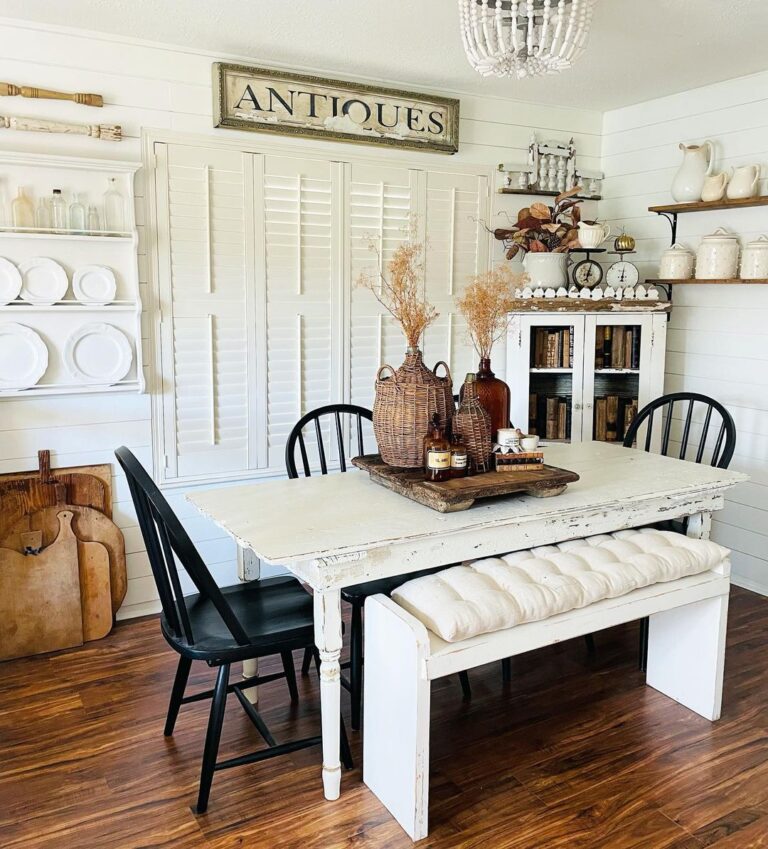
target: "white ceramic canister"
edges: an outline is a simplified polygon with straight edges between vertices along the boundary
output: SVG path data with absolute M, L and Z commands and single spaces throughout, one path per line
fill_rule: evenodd
M 760 280 L 768 279 L 768 236 L 762 235 L 757 239 L 748 243 L 745 247 L 742 255 L 740 275 L 742 279 Z
M 662 253 L 659 268 L 659 278 L 663 280 L 674 280 L 689 279 L 693 276 L 694 258 L 693 253 L 684 246 L 678 243 L 676 243 Z
M 740 246 L 737 237 L 722 228 L 718 228 L 713 234 L 703 237 L 697 252 L 696 261 L 696 279 L 732 279 L 737 276 Z

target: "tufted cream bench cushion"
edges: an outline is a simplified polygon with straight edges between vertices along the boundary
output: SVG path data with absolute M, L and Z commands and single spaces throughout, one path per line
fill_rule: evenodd
M 694 539 L 678 534 L 648 528 L 595 536 L 474 561 L 407 582 L 391 593 L 394 600 L 445 641 L 452 642 L 534 621 L 538 621 L 609 598 L 614 598 L 655 583 L 671 581 L 714 569 L 729 557 L 728 550 L 711 541 Z

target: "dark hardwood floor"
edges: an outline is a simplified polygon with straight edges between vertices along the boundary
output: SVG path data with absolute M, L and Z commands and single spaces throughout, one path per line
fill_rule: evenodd
M 723 719 L 713 725 L 645 686 L 636 666 L 637 627 L 629 626 L 597 635 L 598 653 L 590 659 L 580 639 L 513 660 L 513 683 L 503 685 L 498 664 L 472 672 L 473 700 L 463 703 L 457 679 L 443 679 L 434 685 L 432 730 L 431 837 L 418 845 L 432 849 L 681 849 L 755 849 L 768 846 L 768 599 L 734 588 L 730 616 Z M 413 845 L 361 781 L 361 736 L 352 733 L 356 768 L 343 774 L 341 801 L 328 804 L 322 796 L 319 749 L 216 774 L 208 814 L 197 818 L 193 811 L 208 703 L 183 706 L 174 738 L 166 741 L 161 731 L 176 658 L 162 640 L 156 620 L 120 624 L 108 638 L 77 650 L 0 664 L 0 846 L 4 849 L 131 849 L 162 846 L 180 849 L 384 847 L 394 849 Z M 318 687 L 314 675 L 300 680 L 301 702 L 291 709 L 284 681 L 261 689 L 261 709 L 280 742 L 319 729 Z M 223 757 L 260 746 L 260 741 L 234 698 L 229 699 L 221 750 Z M 200 686 L 212 680 L 211 671 L 201 665 L 191 683 Z

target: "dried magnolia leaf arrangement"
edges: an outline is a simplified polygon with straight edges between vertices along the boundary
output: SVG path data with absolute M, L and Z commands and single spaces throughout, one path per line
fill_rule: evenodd
M 579 247 L 577 226 L 580 219 L 579 201 L 573 197 L 581 191 L 581 187 L 576 187 L 557 196 L 553 208 L 540 202 L 519 210 L 517 223 L 512 228 L 501 228 L 494 230 L 495 238 L 505 243 L 506 257 L 509 261 L 520 252 L 566 252 L 573 248 Z
M 514 304 L 514 288 L 526 285 L 528 278 L 527 274 L 513 272 L 508 265 L 502 265 L 496 268 L 474 276 L 470 280 L 462 295 L 456 298 L 457 306 L 467 322 L 469 335 L 473 345 L 481 359 L 490 359 L 492 346 L 507 330 L 510 314 Z
M 420 337 L 439 315 L 434 308 L 424 297 L 424 245 L 416 241 L 415 225 L 412 221 L 408 231 L 408 239 L 395 250 L 393 256 L 385 265 L 386 272 L 381 270 L 382 266 L 379 246 L 373 241 L 368 248 L 378 256 L 377 272 L 364 271 L 358 276 L 356 284 L 371 291 L 376 298 L 400 325 L 410 348 L 418 349 Z

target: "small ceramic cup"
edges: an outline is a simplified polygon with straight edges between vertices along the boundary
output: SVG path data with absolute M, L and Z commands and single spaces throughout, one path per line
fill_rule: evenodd
M 528 435 L 523 437 L 520 441 L 521 446 L 524 451 L 534 451 L 538 448 L 540 439 L 539 435 Z

